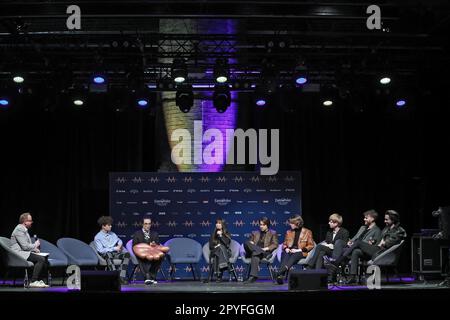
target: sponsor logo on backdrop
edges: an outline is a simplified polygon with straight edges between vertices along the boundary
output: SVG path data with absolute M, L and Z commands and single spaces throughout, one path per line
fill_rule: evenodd
M 159 178 L 157 177 L 151 177 L 149 180 L 149 182 L 154 183 L 158 183 L 159 182 Z
M 169 190 L 167 189 L 161 189 L 156 192 L 158 193 L 169 193 Z
M 202 203 L 204 204 L 208 204 L 209 202 L 209 200 L 203 200 Z
M 221 199 L 214 199 L 214 203 L 219 205 L 220 206 L 225 206 L 229 204 L 230 202 L 231 204 L 231 199 L 223 198 Z
M 218 193 L 222 193 L 226 191 L 223 189 L 214 189 L 213 192 Z
M 212 211 L 211 210 L 210 215 L 216 215 L 216 212 Z
M 166 212 L 158 212 L 158 215 L 161 216 L 165 216 L 166 214 Z
M 268 178 L 268 182 L 276 182 L 277 180 L 278 179 L 274 176 L 272 176 Z
M 142 181 L 141 177 L 134 177 L 132 180 L 133 183 L 142 183 Z
M 295 181 L 295 178 L 292 176 L 287 176 L 283 179 L 287 182 L 291 182 Z
M 221 176 L 223 177 L 219 177 L 215 180 L 218 182 L 222 182 L 221 183 L 228 181 L 227 180 L 225 176 Z
M 184 202 L 185 201 L 179 200 L 177 200 L 177 204 L 183 204 Z
M 165 180 L 169 183 L 175 183 L 176 182 L 176 178 L 174 177 L 169 177 Z
M 211 224 L 212 223 L 208 220 L 204 220 L 200 223 L 202 227 L 209 227 Z
M 204 238 L 208 238 L 212 235 L 208 234 L 201 234 L 201 237 Z
M 187 189 L 187 193 L 191 193 L 191 194 L 196 192 L 196 189 L 190 188 L 191 189 Z
M 132 215 L 135 216 L 140 216 L 140 213 L 138 212 L 133 212 Z
M 171 191 L 174 193 L 183 193 L 184 191 L 180 189 L 175 189 Z
M 255 213 L 252 211 L 248 211 L 247 213 L 248 215 L 252 215 Z
M 114 203 L 118 204 L 122 204 L 122 201 L 117 201 Z
M 279 223 L 275 220 L 269 220 L 271 221 L 271 225 L 276 227 L 278 224 Z
M 229 189 L 229 192 L 232 193 L 238 193 L 239 191 L 239 189 Z
M 251 182 L 260 182 L 260 177 L 258 176 L 252 176 L 251 178 Z
M 259 221 L 257 220 L 252 220 L 251 225 L 254 226 L 252 227 L 259 226 Z
M 289 198 L 279 198 L 281 199 L 276 198 L 275 201 L 278 205 L 284 206 L 288 204 L 293 200 Z
M 178 223 L 175 221 L 170 221 L 165 224 L 169 227 L 176 227 Z
M 190 238 L 194 238 L 197 237 L 197 234 L 193 233 L 190 234 L 186 237 Z
M 201 272 L 205 273 L 208 272 L 209 272 L 209 266 L 202 266 L 201 268 Z
M 233 224 L 237 227 L 243 227 L 245 224 L 246 223 L 242 220 L 236 220 Z
M 254 204 L 258 203 L 258 201 L 256 200 L 248 200 L 247 203 Z
M 262 200 L 262 203 L 266 204 L 269 203 L 269 200 Z
M 193 221 L 191 220 L 187 221 L 186 221 L 182 224 L 186 227 L 193 227 L 194 225 Z
M 248 193 L 252 192 L 252 189 L 248 188 L 246 188 L 242 191 L 244 191 L 244 193 Z
M 156 199 L 154 200 L 154 204 L 156 204 L 156 205 L 164 207 L 171 203 L 171 200 L 167 199 Z
M 190 175 L 189 177 L 186 177 L 182 180 L 186 183 L 192 183 L 193 179 Z
M 138 221 L 135 221 L 133 224 L 133 225 L 135 228 L 139 228 L 142 227 L 142 222 Z
M 228 211 L 224 211 L 224 215 L 229 215 L 231 213 Z
M 201 189 L 200 192 L 203 193 L 209 193 L 212 191 L 209 189 Z
M 266 189 L 256 189 L 256 192 L 266 192 Z
M 200 203 L 196 200 L 190 200 L 186 202 L 189 204 L 196 204 Z
M 242 213 L 242 211 L 235 211 L 235 215 L 241 215 Z
M 241 200 L 237 200 L 236 203 L 237 203 L 241 204 L 245 202 Z
M 281 189 L 270 189 L 270 192 L 281 192 Z
M 295 192 L 295 189 L 290 188 L 286 188 L 285 191 L 286 192 Z
M 153 193 L 153 190 L 145 189 L 147 190 L 143 190 L 143 193 Z
M 235 183 L 239 183 L 238 182 L 242 183 L 243 182 L 243 178 L 241 177 L 242 176 L 238 177 L 237 176 L 233 179 Z
M 158 228 L 160 225 L 161 224 L 157 221 L 152 221 L 152 223 L 153 227 Z
M 208 183 L 210 179 L 210 178 L 206 176 L 202 176 L 200 179 L 201 182 L 204 183 Z
M 126 204 L 136 204 L 139 202 L 133 201 L 127 201 Z
M 122 183 L 121 184 L 126 182 L 127 180 L 123 177 L 119 177 L 115 180 L 117 184 L 118 183 Z
M 116 226 L 119 228 L 125 228 L 127 225 L 127 223 L 123 221 L 120 221 L 116 223 Z
M 129 191 L 131 194 L 135 194 L 139 193 L 139 190 L 138 189 L 132 189 Z
M 116 189 L 115 192 L 118 193 L 126 193 L 126 190 L 122 190 Z
M 287 214 L 291 214 L 291 211 L 284 211 L 283 213 L 287 215 Z

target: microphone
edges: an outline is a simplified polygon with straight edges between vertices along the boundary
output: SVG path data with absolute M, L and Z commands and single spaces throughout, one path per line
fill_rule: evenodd
M 33 237 L 35 242 L 38 240 L 36 233 Z

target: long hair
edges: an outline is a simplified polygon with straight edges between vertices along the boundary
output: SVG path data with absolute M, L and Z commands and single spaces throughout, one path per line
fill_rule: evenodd
M 219 223 L 222 225 L 222 231 L 223 236 L 227 237 L 231 239 L 231 235 L 228 231 L 227 229 L 225 220 L 221 218 L 217 218 L 216 220 L 216 224 Z M 211 235 L 211 242 L 216 245 L 216 244 L 220 243 L 219 242 L 217 234 L 217 230 L 218 230 L 215 225 L 213 233 Z
M 297 214 L 288 219 L 290 224 L 294 224 L 297 228 L 302 228 L 304 223 L 304 222 L 301 216 Z

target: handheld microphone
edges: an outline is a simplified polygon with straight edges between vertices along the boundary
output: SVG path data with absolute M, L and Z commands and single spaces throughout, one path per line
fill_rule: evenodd
M 36 234 L 33 236 L 34 240 L 35 241 L 39 240 L 38 239 Z

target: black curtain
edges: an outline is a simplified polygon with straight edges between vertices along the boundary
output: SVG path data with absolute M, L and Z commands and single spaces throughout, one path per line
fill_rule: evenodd
M 400 213 L 402 222 L 409 236 L 423 228 L 437 227 L 437 223 L 431 216 L 431 210 L 449 200 L 449 162 L 446 153 L 450 145 L 448 130 L 448 95 L 442 87 L 437 87 L 428 93 L 418 92 L 406 110 L 396 110 L 381 98 L 370 99 L 363 112 L 343 102 L 330 109 L 322 108 L 317 94 L 304 94 L 294 100 L 294 109 L 286 108 L 277 99 L 265 109 L 255 109 L 250 98 L 240 100 L 240 114 L 246 121 L 239 120 L 239 127 L 278 128 L 281 134 L 280 149 L 281 170 L 301 170 L 303 175 L 303 212 L 306 226 L 313 230 L 316 241 L 322 241 L 330 213 L 337 212 L 344 216 L 344 225 L 353 234 L 362 223 L 362 211 L 374 208 L 380 213 L 379 225 L 383 225 L 383 214 L 386 209 L 395 209 Z M 76 237 L 89 243 L 97 230 L 96 220 L 100 215 L 108 214 L 108 174 L 112 171 L 155 171 L 159 169 L 161 138 L 161 117 L 156 118 L 146 111 L 132 110 L 117 113 L 107 101 L 91 101 L 88 108 L 77 110 L 62 103 L 54 111 L 36 107 L 38 98 L 34 95 L 23 101 L 22 105 L 0 113 L 1 164 L 2 172 L 0 183 L 0 235 L 9 237 L 20 213 L 30 211 L 36 221 L 32 233 L 54 242 L 62 236 Z M 402 264 L 404 272 L 410 270 L 410 250 L 406 249 Z

